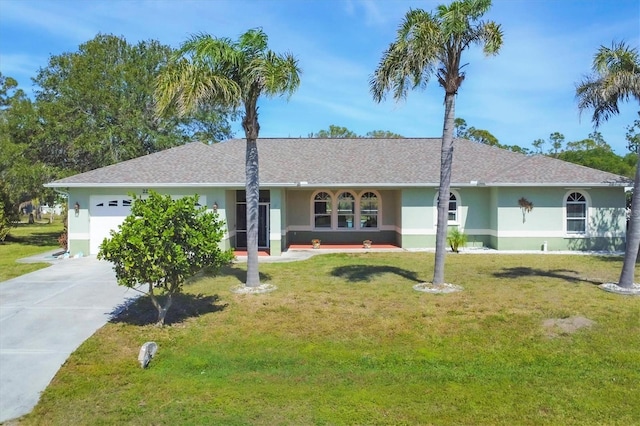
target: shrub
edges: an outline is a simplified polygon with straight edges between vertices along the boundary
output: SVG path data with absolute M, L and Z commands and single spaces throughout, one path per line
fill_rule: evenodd
M 464 246 L 467 241 L 467 236 L 463 233 L 457 228 L 453 228 L 449 233 L 447 237 L 447 240 L 453 252 L 459 253 L 459 248 Z

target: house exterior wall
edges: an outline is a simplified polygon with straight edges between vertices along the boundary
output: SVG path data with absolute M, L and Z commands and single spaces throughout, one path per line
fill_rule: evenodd
M 468 237 L 467 247 L 486 247 L 503 250 L 588 250 L 623 251 L 626 228 L 624 189 L 620 187 L 594 188 L 583 189 L 577 188 L 495 187 L 472 187 L 458 188 L 452 187 L 452 191 L 458 198 L 458 220 L 449 222 L 448 228 L 457 227 Z M 437 188 L 410 188 L 401 190 L 401 216 L 398 222 L 400 247 L 410 249 L 435 248 L 437 213 Z M 588 200 L 587 232 L 583 235 L 567 234 L 565 200 L 573 190 L 585 194 Z M 533 210 L 525 214 L 517 202 L 522 197 L 533 203 Z
M 185 196 L 197 194 L 206 202 L 206 206 L 210 211 L 214 202 L 218 203 L 218 213 L 221 219 L 226 220 L 228 216 L 227 204 L 224 190 L 216 188 L 103 188 L 69 188 L 68 193 L 68 212 L 68 249 L 71 255 L 75 255 L 81 253 L 85 255 L 91 253 L 91 201 L 100 196 L 125 196 L 129 194 L 142 195 L 144 189 L 150 189 L 162 194 L 174 196 Z M 227 249 L 231 247 L 229 232 L 226 232 L 221 243 L 221 247 Z M 76 202 L 81 206 L 77 216 L 74 211 L 74 206 Z
M 468 236 L 468 247 L 487 247 L 503 250 L 541 250 L 545 247 L 549 250 L 596 250 L 619 251 L 624 249 L 626 228 L 625 194 L 622 187 L 576 189 L 556 187 L 543 188 L 525 187 L 457 187 L 452 189 L 459 202 L 457 221 L 449 223 L 449 227 L 457 227 Z M 311 239 L 318 238 L 325 243 L 345 243 L 354 244 L 370 238 L 374 243 L 391 243 L 407 249 L 435 248 L 437 187 L 391 189 L 372 191 L 379 195 L 378 228 L 328 229 L 313 229 L 313 197 L 318 189 L 301 189 L 270 188 L 269 239 L 272 255 L 279 255 L 291 244 L 310 244 Z M 69 249 L 71 254 L 90 254 L 91 222 L 91 202 L 96 196 L 142 194 L 144 188 L 71 188 L 69 192 L 68 209 Z M 216 203 L 218 215 L 227 223 L 227 231 L 220 245 L 225 249 L 235 247 L 236 223 L 236 188 L 155 188 L 158 193 L 179 196 L 198 194 L 206 201 L 208 210 Z M 566 233 L 566 198 L 574 190 L 586 195 L 587 201 L 587 232 L 583 235 Z M 523 214 L 517 201 L 523 197 L 533 203 L 533 211 Z M 358 195 L 371 190 L 354 188 L 349 190 Z M 80 210 L 76 216 L 73 206 L 78 202 Z M 343 189 L 327 191 L 336 196 Z
M 283 228 L 285 233 L 284 239 L 288 245 L 293 244 L 311 245 L 311 239 L 320 239 L 323 243 L 334 244 L 357 244 L 369 238 L 375 243 L 382 243 L 397 244 L 398 220 L 397 202 L 399 189 L 379 190 L 358 188 L 322 189 L 315 188 L 313 189 L 289 189 L 285 190 L 286 221 Z M 361 228 L 339 229 L 335 228 L 315 229 L 313 222 L 313 197 L 319 191 L 329 192 L 335 199 L 342 191 L 347 191 L 359 196 L 366 192 L 373 192 L 378 195 L 379 208 L 378 213 L 378 228 Z
M 435 247 L 435 227 L 436 223 L 434 220 L 435 215 L 433 202 L 434 196 L 434 188 L 407 188 L 401 190 L 401 222 L 402 226 L 399 230 L 400 236 L 400 247 L 409 249 Z
M 461 231 L 467 235 L 467 247 L 491 247 L 491 233 L 493 217 L 492 201 L 491 196 L 491 189 L 485 187 L 469 188 L 453 189 L 459 196 L 459 201 L 460 205 L 458 211 L 460 217 L 458 227 Z
M 624 189 L 620 187 L 602 188 L 498 188 L 497 193 L 497 228 L 494 232 L 495 249 L 504 250 L 543 250 L 545 246 L 549 250 L 597 250 L 616 251 L 623 250 L 626 228 L 625 198 Z M 569 234 L 566 230 L 566 218 L 565 201 L 568 194 L 575 191 L 585 194 L 587 201 L 587 229 L 584 235 Z M 522 196 L 533 203 L 533 210 L 529 213 L 523 213 L 517 202 Z

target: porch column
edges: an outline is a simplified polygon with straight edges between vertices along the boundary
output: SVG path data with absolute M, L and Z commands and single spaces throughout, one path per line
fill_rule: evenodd
M 270 189 L 269 231 L 270 249 L 270 256 L 280 256 L 282 251 L 282 213 L 283 189 Z

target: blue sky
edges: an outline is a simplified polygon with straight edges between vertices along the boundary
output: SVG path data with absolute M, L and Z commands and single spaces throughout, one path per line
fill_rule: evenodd
M 440 137 L 442 132 L 444 91 L 432 80 L 425 89 L 411 92 L 405 101 L 397 103 L 390 99 L 378 104 L 373 101 L 368 82 L 388 44 L 394 39 L 397 28 L 409 8 L 433 9 L 446 0 L 199 0 L 192 1 L 158 0 L 67 1 L 63 0 L 0 0 L 0 72 L 16 79 L 27 94 L 33 91 L 31 79 L 52 55 L 76 51 L 79 45 L 100 33 L 122 36 L 132 43 L 153 38 L 175 48 L 190 35 L 201 32 L 233 38 L 250 28 L 261 27 L 269 36 L 270 47 L 277 52 L 291 52 L 296 56 L 303 71 L 299 90 L 289 99 L 264 99 L 260 105 L 261 137 L 302 137 L 333 125 L 344 126 L 359 134 L 374 130 L 388 130 L 410 137 Z M 580 116 L 574 96 L 576 82 L 589 72 L 593 55 L 599 46 L 623 40 L 637 48 L 640 43 L 640 2 L 636 0 L 496 0 L 486 18 L 503 25 L 504 43 L 499 56 L 486 58 L 477 47 L 465 52 L 466 77 L 457 98 L 455 115 L 465 119 L 469 126 L 489 130 L 504 144 L 531 147 L 531 142 L 557 131 L 563 133 L 568 141 L 583 140 L 593 130 L 588 112 Z M 599 127 L 605 139 L 619 154 L 626 154 L 625 129 L 637 116 L 640 105 L 630 102 L 622 105 L 622 114 Z M 237 138 L 244 135 L 238 123 L 234 128 Z

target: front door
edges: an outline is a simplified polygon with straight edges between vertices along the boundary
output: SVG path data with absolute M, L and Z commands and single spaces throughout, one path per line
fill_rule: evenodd
M 237 202 L 236 207 L 236 249 L 246 249 L 247 245 L 247 229 L 246 206 L 246 202 Z M 258 234 L 258 244 L 259 248 L 269 248 L 269 203 L 259 203 Z
M 258 237 L 258 246 L 261 248 L 269 248 L 269 203 L 259 203 L 259 214 Z

